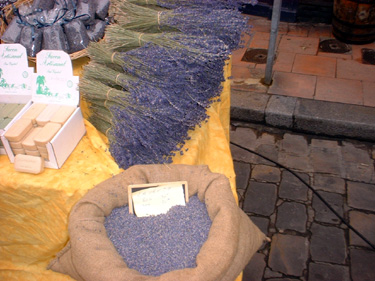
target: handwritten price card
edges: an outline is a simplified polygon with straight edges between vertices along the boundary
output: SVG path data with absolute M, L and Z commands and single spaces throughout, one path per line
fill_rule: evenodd
M 167 213 L 171 207 L 179 205 L 185 206 L 186 202 L 188 202 L 188 189 L 186 181 L 180 181 L 178 182 L 154 183 L 150 184 L 130 185 L 128 188 L 129 213 L 135 213 L 139 217 L 154 216 Z

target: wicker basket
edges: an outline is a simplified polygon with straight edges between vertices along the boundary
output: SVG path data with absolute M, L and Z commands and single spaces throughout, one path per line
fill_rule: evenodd
M 1 23 L 0 30 L 0 37 L 2 36 L 5 31 L 7 27 L 7 23 L 9 23 L 13 19 L 14 15 L 13 11 L 14 7 L 18 8 L 23 5 L 30 4 L 34 1 L 32 0 L 18 0 L 12 5 L 7 5 L 3 10 L 3 17 L 0 17 L 0 25 Z M 86 49 L 84 49 L 70 54 L 69 55 L 72 61 L 73 60 L 88 56 Z M 29 61 L 35 62 L 37 58 L 33 57 L 28 57 Z M 7 22 L 4 21 L 4 17 L 5 19 Z

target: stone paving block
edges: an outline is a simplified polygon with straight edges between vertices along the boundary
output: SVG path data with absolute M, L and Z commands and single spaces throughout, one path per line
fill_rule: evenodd
M 347 183 L 348 197 L 348 205 L 351 207 L 365 210 L 374 211 L 375 211 L 375 186 L 374 184 L 370 184 L 355 182 L 348 181 Z
M 233 162 L 234 166 L 234 170 L 236 175 L 236 188 L 245 190 L 247 186 L 249 181 L 251 168 L 250 164 L 236 161 Z
M 276 141 L 276 139 L 275 135 L 267 132 L 260 132 L 257 142 L 259 145 L 262 144 L 274 145 Z
M 316 194 L 313 194 L 312 206 L 315 212 L 315 220 L 319 222 L 329 223 L 334 224 L 340 224 L 341 220 L 320 200 Z M 334 193 L 319 191 L 318 194 L 334 209 L 332 210 L 336 211 L 342 218 L 344 214 L 344 199 L 342 195 Z
M 326 77 L 318 76 L 314 99 L 335 102 L 339 100 L 343 103 L 352 104 L 363 105 L 363 94 L 362 85 L 361 81 L 357 80 L 340 79 L 333 77 Z
M 351 272 L 352 280 L 355 281 L 374 281 L 375 279 L 375 251 L 362 250 L 358 249 L 351 249 L 350 251 L 351 263 Z
M 371 152 L 368 148 L 363 145 L 358 145 L 360 144 L 355 145 L 350 142 L 344 142 L 341 148 L 342 152 L 342 158 L 345 163 L 345 178 L 355 181 L 360 181 L 370 183 L 374 178 L 375 180 L 374 162 L 371 158 Z
M 265 84 L 263 84 L 261 80 L 264 76 L 264 70 L 253 68 L 260 66 L 253 63 L 246 63 L 246 66 L 243 64 L 236 66 L 234 66 L 232 71 L 231 88 L 233 90 L 241 91 L 250 93 L 266 93 L 268 88 Z
M 308 259 L 308 251 L 309 243 L 306 237 L 290 235 L 274 234 L 272 238 L 271 246 L 268 263 L 270 267 L 273 271 L 277 271 L 289 275 L 298 276 L 302 276 L 303 272 L 307 266 L 306 264 Z
M 295 106 L 297 99 L 293 97 L 282 96 L 276 95 L 272 95 L 267 105 L 265 113 L 265 117 L 266 123 L 276 127 L 293 128 L 293 115 Z
M 278 151 L 277 147 L 273 144 L 260 144 L 256 147 L 255 151 L 260 154 L 274 161 L 277 161 L 278 159 Z M 254 159 L 255 163 L 269 165 L 274 165 L 273 163 L 259 156 L 256 156 Z
M 242 91 L 237 91 L 231 90 L 231 106 L 230 115 L 233 120 L 238 120 L 252 122 L 264 122 L 265 118 L 265 109 L 270 95 L 265 94 L 244 92 Z
M 308 197 L 308 187 L 304 184 L 296 177 L 291 173 L 287 171 L 283 171 L 282 174 L 282 179 L 279 188 L 279 196 L 282 198 L 301 201 L 307 201 Z M 298 177 L 299 175 L 305 182 L 309 184 L 309 175 L 304 173 L 298 173 Z
M 294 129 L 316 134 L 324 134 L 330 136 L 344 136 L 372 141 L 375 140 L 375 108 L 371 107 L 365 107 L 361 106 L 306 99 L 298 99 L 296 105 L 294 117 Z
M 329 175 L 314 173 L 312 183 L 312 187 L 317 190 L 321 190 L 325 191 L 338 193 L 343 194 L 347 193 L 346 192 L 345 187 L 345 180 L 341 178 Z
M 342 167 L 343 165 L 340 156 L 340 150 L 336 148 L 324 148 L 312 147 L 310 153 L 311 164 L 313 168 L 314 172 L 323 173 L 330 173 L 336 175 L 342 175 Z
M 352 181 L 362 181 L 368 183 L 375 183 L 375 173 L 373 164 L 368 164 L 353 162 L 346 162 L 344 166 L 345 174 L 344 174 L 346 179 L 348 179 Z
M 313 172 L 313 168 L 311 164 L 310 157 L 308 156 L 301 156 L 288 153 L 281 151 L 280 150 L 278 159 L 279 163 L 290 169 L 300 171 L 309 172 Z
M 365 164 L 373 164 L 373 162 L 371 158 L 371 154 L 368 148 L 368 147 L 363 144 L 355 144 L 351 142 L 345 141 L 343 141 L 341 147 L 343 160 L 345 161 L 352 162 L 357 162 Z
M 265 183 L 250 181 L 250 183 L 246 193 L 243 208 L 245 212 L 268 216 L 274 212 L 277 195 L 277 187 L 275 184 Z
M 255 149 L 256 145 L 257 137 L 256 133 L 253 129 L 249 128 L 241 127 L 233 127 L 230 131 L 230 138 L 231 142 L 233 142 L 247 148 L 251 149 Z
M 277 212 L 276 226 L 279 231 L 292 230 L 302 233 L 306 232 L 307 214 L 306 205 L 294 202 L 285 202 L 279 206 L 278 205 Z
M 265 165 L 263 165 L 259 164 L 261 165 L 256 165 L 254 166 L 251 174 L 251 178 L 257 181 L 274 183 L 278 183 L 280 180 L 281 172 L 279 168 L 271 166 Z
M 266 265 L 265 259 L 265 255 L 260 253 L 255 253 L 243 271 L 243 280 L 262 280 L 263 275 Z
M 277 52 L 276 58 L 275 62 L 273 66 L 273 71 L 284 72 L 291 72 L 292 68 L 294 62 L 295 54 L 287 52 Z
M 231 152 L 233 160 L 242 162 L 253 163 L 255 158 L 255 155 L 240 148 L 231 144 L 230 147 Z
M 252 221 L 263 233 L 267 235 L 268 233 L 268 229 L 270 221 L 268 218 L 256 216 L 249 216 Z
M 316 263 L 313 263 L 313 262 L 309 264 L 309 271 L 308 280 L 311 281 L 324 281 L 324 280 L 328 281 L 330 280 L 351 281 L 350 277 L 349 268 L 348 266 L 336 265 L 332 264 Z
M 375 82 L 375 78 L 373 74 L 373 66 L 371 65 L 362 64 L 360 61 L 352 60 L 337 59 L 337 78 L 361 80 L 364 81 Z
M 281 72 L 275 71 L 273 75 L 273 84 L 269 87 L 268 92 L 270 94 L 284 96 L 288 96 L 296 98 L 303 98 L 312 99 L 314 95 L 315 88 L 316 82 L 316 76 L 300 74 L 288 72 Z
M 357 211 L 349 211 L 349 221 L 351 225 L 371 243 L 375 245 L 375 214 L 367 214 L 363 212 Z M 362 246 L 372 248 L 368 244 L 355 233 L 351 229 L 349 232 L 350 241 L 350 245 Z
M 328 262 L 339 264 L 345 264 L 347 255 L 346 253 L 346 249 L 345 234 L 343 230 L 337 227 L 330 227 L 317 224 L 313 223 L 311 227 L 311 231 L 312 233 L 310 241 L 311 245 L 310 247 L 311 257 L 313 261 Z
M 292 52 L 298 54 L 308 54 L 315 55 L 317 52 L 319 44 L 319 39 L 317 38 L 298 37 L 285 35 L 287 36 L 282 36 L 278 49 L 279 51 Z
M 310 143 L 311 147 L 331 148 L 336 148 L 338 145 L 338 141 L 334 140 L 327 139 L 313 138 L 312 138 Z
M 311 75 L 330 77 L 334 78 L 336 73 L 336 59 L 329 57 L 324 57 L 312 55 L 296 54 L 292 70 L 293 73 L 297 73 Z
M 309 146 L 306 138 L 302 135 L 293 134 L 285 133 L 282 140 L 280 142 L 281 150 L 291 154 L 303 156 L 305 156 L 309 154 Z

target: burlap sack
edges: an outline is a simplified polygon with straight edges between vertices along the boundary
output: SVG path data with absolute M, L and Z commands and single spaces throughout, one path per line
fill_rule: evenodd
M 248 217 L 237 205 L 233 196 L 228 179 L 224 175 L 210 172 L 207 166 L 173 165 L 141 165 L 132 167 L 121 173 L 103 182 L 92 189 L 74 206 L 70 215 L 68 228 L 70 240 L 66 246 L 49 265 L 49 269 L 69 275 L 77 280 L 88 281 L 108 281 L 112 280 L 121 281 L 161 280 L 170 281 L 196 280 L 207 281 L 233 281 L 243 270 L 253 255 L 263 243 L 265 236 L 252 222 Z M 207 241 L 203 245 L 196 259 L 197 267 L 171 271 L 157 277 L 141 275 L 137 270 L 129 269 L 107 236 L 104 224 L 105 217 L 109 215 L 114 208 L 122 206 L 128 203 L 127 186 L 131 184 L 176 181 L 184 180 L 188 181 L 189 196 L 197 194 L 199 199 L 205 202 L 212 223 Z

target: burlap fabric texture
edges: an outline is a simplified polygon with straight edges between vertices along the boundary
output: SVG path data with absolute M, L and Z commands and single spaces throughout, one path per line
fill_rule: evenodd
M 73 207 L 69 219 L 68 228 L 70 239 L 65 248 L 58 253 L 55 259 L 50 262 L 48 268 L 58 272 L 70 275 L 74 279 L 82 281 L 114 281 L 152 281 L 156 280 L 175 281 L 233 281 L 243 270 L 253 255 L 263 243 L 265 236 L 252 222 L 248 217 L 237 205 L 232 192 L 229 181 L 224 175 L 211 172 L 207 166 L 173 165 L 142 165 L 134 166 L 115 176 L 99 184 L 91 190 Z M 135 270 L 128 268 L 121 256 L 120 256 L 107 236 L 104 224 L 105 217 L 109 215 L 114 208 L 128 204 L 127 185 L 136 184 L 175 181 L 185 180 L 188 182 L 189 196 L 197 194 L 199 199 L 205 203 L 212 222 L 208 238 L 202 247 L 196 259 L 196 267 L 171 271 L 156 277 L 143 275 Z

